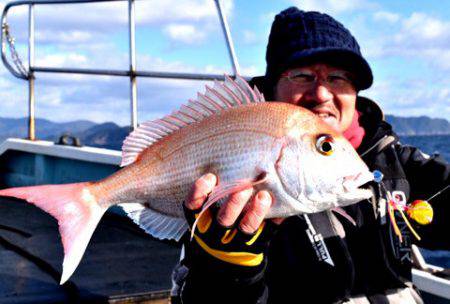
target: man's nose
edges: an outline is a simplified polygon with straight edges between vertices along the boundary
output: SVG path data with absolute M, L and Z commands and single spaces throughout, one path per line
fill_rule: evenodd
M 331 91 L 327 86 L 322 83 L 318 82 L 317 82 L 310 88 L 309 93 L 309 99 L 318 103 L 323 103 L 329 101 L 333 99 L 333 95 Z

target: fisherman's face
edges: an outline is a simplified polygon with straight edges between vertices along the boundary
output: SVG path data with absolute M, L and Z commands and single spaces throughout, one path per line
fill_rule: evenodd
M 350 126 L 354 115 L 357 92 L 351 80 L 352 76 L 350 73 L 338 68 L 325 64 L 315 64 L 287 70 L 282 74 L 275 88 L 275 100 L 286 102 L 304 107 L 312 111 L 326 122 L 337 130 L 343 132 Z

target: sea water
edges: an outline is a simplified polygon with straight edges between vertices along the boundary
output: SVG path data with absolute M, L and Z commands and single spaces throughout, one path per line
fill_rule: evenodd
M 450 160 L 450 135 L 432 135 L 428 136 L 400 136 L 400 141 L 404 144 L 412 145 L 421 149 L 425 153 L 430 155 L 435 153 L 439 154 L 445 158 L 448 163 Z

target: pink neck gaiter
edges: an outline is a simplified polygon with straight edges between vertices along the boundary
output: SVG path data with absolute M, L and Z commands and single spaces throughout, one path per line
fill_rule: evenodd
M 360 114 L 359 112 L 355 110 L 351 124 L 347 130 L 343 132 L 344 137 L 348 140 L 355 149 L 357 149 L 360 145 L 362 141 L 365 134 L 365 131 L 363 127 L 359 124 L 359 120 Z

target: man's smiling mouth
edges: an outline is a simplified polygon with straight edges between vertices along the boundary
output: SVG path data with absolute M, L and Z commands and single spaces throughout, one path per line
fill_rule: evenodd
M 338 119 L 334 112 L 330 110 L 322 109 L 312 109 L 312 112 L 316 115 L 322 120 L 329 125 L 334 128 L 339 129 Z
M 331 116 L 334 117 L 334 115 L 332 115 L 329 113 L 316 113 L 316 115 L 317 115 L 321 118 L 327 118 Z

